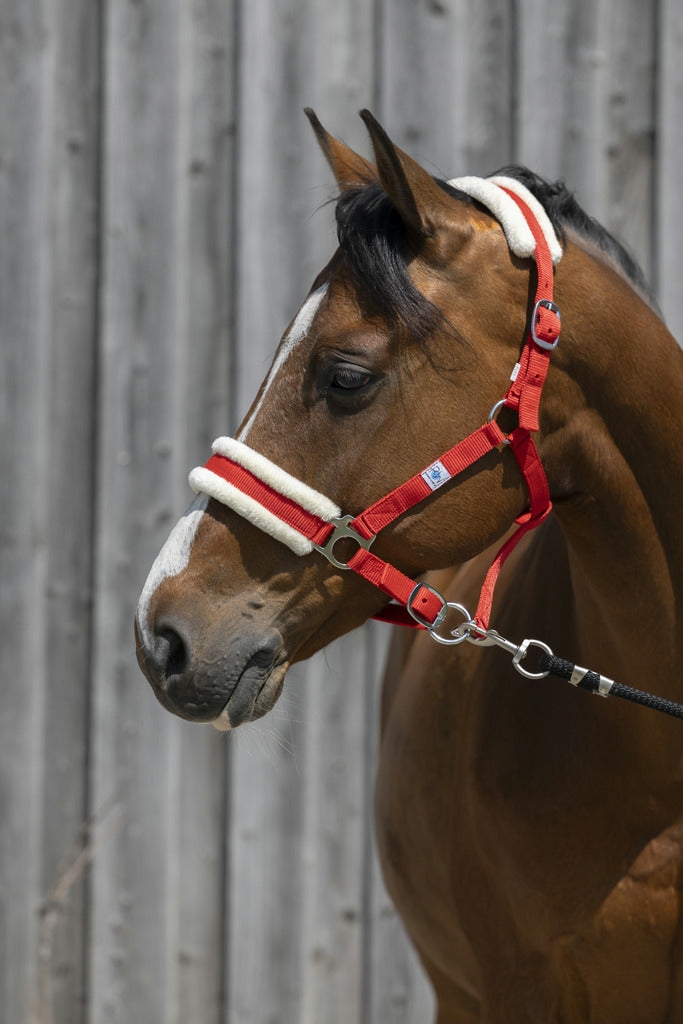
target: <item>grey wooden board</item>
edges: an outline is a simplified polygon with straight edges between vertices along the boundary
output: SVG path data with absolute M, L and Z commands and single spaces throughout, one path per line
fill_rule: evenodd
M 367 154 L 370 148 L 356 110 L 369 105 L 402 146 L 442 177 L 489 171 L 510 160 L 521 160 L 548 177 L 564 176 L 587 208 L 625 241 L 655 280 L 667 320 L 680 339 L 683 332 L 680 195 L 683 10 L 676 0 L 391 1 L 209 0 L 134 3 L 7 0 L 0 11 L 0 408 L 0 1003 L 1 1024 L 40 1024 L 38 979 L 48 977 L 54 1024 L 299 1021 L 404 1024 L 430 1019 L 431 994 L 383 888 L 374 851 L 370 803 L 377 737 L 377 688 L 388 627 L 365 627 L 291 673 L 280 708 L 261 725 L 229 737 L 173 720 L 157 706 L 134 661 L 131 623 L 138 592 L 168 529 L 190 501 L 186 471 L 206 458 L 212 437 L 235 429 L 265 374 L 279 338 L 335 244 L 331 177 L 300 108 L 311 104 L 329 129 Z M 102 834 L 87 881 L 82 874 L 58 911 L 53 955 L 39 972 L 40 907 L 70 859 L 84 818 L 113 799 L 120 826 Z
M 132 646 L 132 614 L 152 558 L 189 497 L 185 481 L 188 465 L 203 458 L 220 409 L 227 410 L 231 265 L 230 212 L 233 120 L 232 97 L 232 16 L 227 5 L 207 2 L 191 6 L 155 4 L 110 7 L 105 35 L 107 54 L 104 164 L 101 330 L 101 404 L 97 619 L 91 767 L 94 804 L 116 792 L 123 807 L 124 825 L 98 857 L 92 877 L 90 1020 L 219 1022 L 223 1013 L 224 849 L 227 748 L 220 737 L 207 729 L 195 731 L 162 713 L 136 667 Z
M 683 345 L 683 290 L 680 271 L 683 219 L 683 198 L 681 192 L 681 182 L 683 178 L 683 129 L 680 112 L 683 107 L 683 69 L 680 58 L 683 44 L 683 8 L 677 0 L 662 0 L 659 23 L 659 100 L 656 125 L 657 133 L 656 215 L 658 247 L 656 261 L 658 291 L 667 323 L 679 342 Z
M 39 965 L 41 907 L 59 878 L 87 810 L 86 737 L 87 733 L 93 462 L 92 436 L 96 289 L 96 191 L 98 156 L 97 94 L 99 74 L 97 45 L 98 11 L 84 2 L 69 5 L 78 30 L 69 31 L 66 4 L 31 2 L 0 14 L 0 92 L 4 100 L 0 128 L 0 207 L 5 241 L 0 252 L 0 443 L 3 484 L 0 551 L 0 612 L 2 701 L 0 712 L 0 1001 L 4 1021 L 19 1024 L 48 996 L 58 1018 L 82 1021 L 84 939 L 82 882 L 73 892 Z
M 367 636 L 361 631 L 289 674 L 284 698 L 292 708 L 281 726 L 262 725 L 233 738 L 232 798 L 228 1016 L 229 1021 L 336 1022 L 367 1019 L 368 915 L 373 910 L 366 893 L 371 830 L 368 787 L 371 759 L 366 703 L 372 688 L 366 669 Z M 273 356 L 281 334 L 303 300 L 316 273 L 333 252 L 335 242 L 331 210 L 316 211 L 333 193 L 332 178 L 300 108 L 312 104 L 337 136 L 362 140 L 364 131 L 354 112 L 372 101 L 373 10 L 361 4 L 333 7 L 255 4 L 243 9 L 241 25 L 238 191 L 240 216 L 237 312 L 238 408 L 245 413 Z M 406 947 L 401 933 L 383 948 L 386 957 Z M 292 94 L 283 94 L 277 84 L 287 80 Z M 256 746 L 251 731 L 261 738 Z

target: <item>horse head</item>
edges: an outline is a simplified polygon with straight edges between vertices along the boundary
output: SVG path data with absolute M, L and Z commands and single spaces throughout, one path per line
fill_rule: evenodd
M 466 195 L 439 182 L 395 145 L 368 112 L 362 112 L 374 149 L 374 166 L 324 131 L 313 112 L 307 112 L 340 189 L 336 210 L 340 244 L 284 335 L 269 372 L 239 432 L 238 440 L 342 511 L 355 515 L 402 483 L 482 422 L 504 392 L 524 341 L 533 295 L 528 263 L 511 254 L 498 221 Z M 164 707 L 185 718 L 229 728 L 263 715 L 277 700 L 288 668 L 364 622 L 386 603 L 386 596 L 370 582 L 320 557 L 319 552 L 297 553 L 224 504 L 202 494 L 178 523 L 154 564 L 141 597 L 136 620 L 138 661 Z M 373 550 L 409 577 L 465 561 L 499 539 L 527 506 L 527 490 L 510 449 L 502 443 L 457 478 L 383 529 Z M 354 540 L 340 540 L 335 547 L 340 559 L 354 551 Z

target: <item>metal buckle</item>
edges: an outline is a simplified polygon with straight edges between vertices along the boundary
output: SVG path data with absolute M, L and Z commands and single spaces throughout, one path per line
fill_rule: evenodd
M 554 313 L 557 317 L 561 325 L 561 319 L 560 310 L 556 304 L 550 300 L 545 299 L 541 299 L 536 302 L 531 319 L 531 335 L 536 344 L 543 349 L 551 351 L 555 349 L 559 340 L 559 333 L 553 342 L 548 342 L 538 337 L 535 328 L 536 317 L 540 306 Z
M 375 535 L 368 539 L 361 536 L 355 529 L 351 529 L 348 524 L 356 518 L 351 515 L 345 515 L 328 521 L 335 527 L 323 546 L 313 543 L 313 547 L 327 558 L 332 564 L 341 569 L 349 569 L 348 563 L 342 563 L 333 555 L 333 549 L 338 541 L 345 538 L 349 538 L 356 542 L 362 549 L 369 550 L 375 539 Z
M 411 593 L 406 604 L 406 609 L 414 620 L 420 625 L 426 627 L 429 632 L 433 635 L 433 631 L 442 623 L 447 613 L 448 605 L 444 598 L 436 589 L 425 583 L 418 583 Z M 426 619 L 417 612 L 413 607 L 413 602 L 418 592 L 423 589 L 427 590 L 441 601 L 442 607 L 435 620 L 431 622 Z

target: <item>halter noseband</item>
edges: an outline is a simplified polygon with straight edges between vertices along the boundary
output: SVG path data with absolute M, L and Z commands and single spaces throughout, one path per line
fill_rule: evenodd
M 487 631 L 497 577 L 507 557 L 525 534 L 546 519 L 552 507 L 545 473 L 531 434 L 539 429 L 538 410 L 551 352 L 557 344 L 560 327 L 559 309 L 553 302 L 553 266 L 563 254 L 544 209 L 531 193 L 515 179 L 499 178 L 490 179 L 468 178 L 453 179 L 449 184 L 485 204 L 501 222 L 510 248 L 518 256 L 534 258 L 537 268 L 537 288 L 529 333 L 506 394 L 493 408 L 487 422 L 432 463 L 357 516 L 343 515 L 336 504 L 240 441 L 222 436 L 213 445 L 213 455 L 204 467 L 194 468 L 189 477 L 193 489 L 219 500 L 301 556 L 316 550 L 338 568 L 353 570 L 393 599 L 375 618 L 428 630 L 435 639 L 450 643 L 437 632 L 450 607 L 441 594 L 427 584 L 415 582 L 369 550 L 378 532 L 500 444 L 509 444 L 528 488 L 530 508 L 515 520 L 517 528 L 497 553 L 484 581 L 474 622 L 483 631 Z M 518 411 L 518 426 L 508 435 L 503 434 L 494 417 L 502 406 Z M 334 552 L 338 541 L 351 537 L 359 546 L 348 562 L 341 562 Z

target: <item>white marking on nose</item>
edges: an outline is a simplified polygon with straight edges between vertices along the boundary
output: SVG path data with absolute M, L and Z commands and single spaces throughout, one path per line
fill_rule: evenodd
M 261 408 L 267 393 L 274 379 L 292 352 L 307 335 L 326 292 L 328 285 L 324 283 L 308 296 L 296 317 L 289 331 L 285 336 L 270 370 L 259 400 L 250 417 L 236 438 L 244 443 Z
M 198 527 L 208 503 L 208 496 L 199 495 L 174 527 L 152 566 L 139 599 L 136 616 L 139 634 L 144 646 L 150 648 L 153 644 L 152 632 L 148 620 L 150 603 L 153 595 L 163 580 L 177 575 L 188 566 L 191 549 Z
M 231 731 L 232 726 L 229 715 L 226 709 L 223 709 L 219 716 L 211 723 L 214 728 L 219 731 Z

